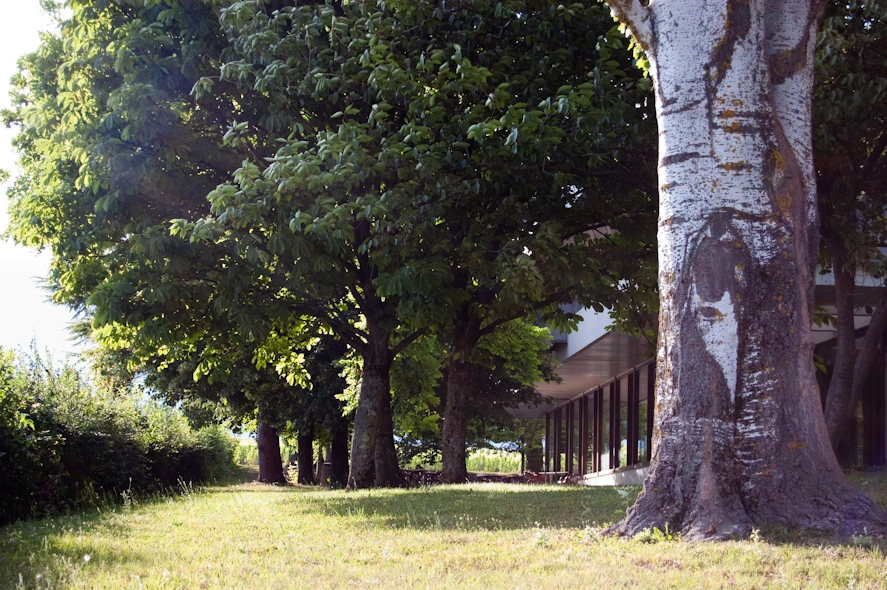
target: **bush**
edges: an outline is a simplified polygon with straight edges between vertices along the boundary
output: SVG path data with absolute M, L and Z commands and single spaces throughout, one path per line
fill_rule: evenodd
M 235 451 L 239 445 L 237 441 L 228 431 L 217 425 L 203 427 L 197 432 L 195 449 L 203 457 L 202 472 L 196 481 L 215 481 L 231 475 L 233 471 Z
M 47 429 L 46 424 L 50 422 L 47 409 L 35 400 L 27 397 L 16 382 L 17 374 L 14 354 L 0 350 L 0 523 L 7 522 L 19 515 L 25 516 L 38 512 L 40 507 L 53 504 L 58 494 L 59 478 L 57 474 L 61 472 L 61 457 L 58 451 L 62 441 L 53 429 Z
M 520 454 L 497 449 L 485 449 L 470 450 L 466 461 L 466 465 L 469 472 L 494 473 L 515 473 L 520 472 L 521 463 Z
M 496 449 L 482 448 L 469 450 L 466 459 L 466 469 L 472 473 L 520 473 L 521 461 L 520 453 Z M 408 469 L 422 468 L 434 471 L 441 470 L 441 464 L 439 460 L 423 461 L 420 457 L 416 457 L 406 465 Z
M 152 399 L 141 390 L 130 388 L 95 387 L 73 366 L 65 365 L 58 369 L 34 351 L 24 359 L 0 350 L 0 523 L 65 510 L 101 499 L 119 498 L 123 491 L 154 492 L 176 486 L 179 481 L 206 482 L 224 477 L 232 471 L 236 440 L 222 428 L 212 425 L 194 433 L 181 413 Z

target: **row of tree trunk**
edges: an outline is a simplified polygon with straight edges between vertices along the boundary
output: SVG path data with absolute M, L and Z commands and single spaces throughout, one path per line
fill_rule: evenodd
M 307 485 L 319 484 L 334 487 L 343 487 L 347 484 L 348 470 L 348 433 L 347 426 L 332 430 L 330 443 L 326 449 L 321 449 L 315 464 L 314 457 L 314 434 L 310 429 L 300 433 L 297 438 L 297 483 Z M 257 480 L 263 483 L 278 484 L 286 483 L 280 446 L 280 439 L 278 430 L 269 424 L 260 421 L 257 430 L 257 441 L 259 469 Z

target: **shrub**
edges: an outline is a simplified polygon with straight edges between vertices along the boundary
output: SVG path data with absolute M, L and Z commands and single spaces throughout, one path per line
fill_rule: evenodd
M 521 462 L 519 453 L 510 452 L 498 449 L 476 449 L 469 452 L 466 462 L 467 469 L 471 472 L 502 473 L 515 473 L 520 471 Z
M 236 439 L 226 430 L 216 425 L 204 427 L 197 432 L 195 438 L 196 442 L 195 449 L 203 458 L 203 471 L 195 481 L 215 481 L 230 475 L 233 471 L 235 451 L 239 445 Z
M 156 401 L 137 388 L 95 387 L 77 368 L 67 364 L 59 368 L 32 350 L 30 356 L 20 357 L 0 350 L 0 523 L 69 509 L 76 506 L 120 497 L 123 491 L 155 492 L 176 486 L 179 481 L 204 482 L 224 477 L 232 470 L 236 440 L 222 428 L 214 425 L 194 432 L 180 412 Z
M 243 439 L 240 440 L 235 453 L 235 462 L 239 465 L 249 465 L 254 466 L 258 465 L 258 450 L 255 439 Z
M 59 493 L 59 479 L 57 475 L 61 470 L 61 457 L 58 451 L 62 441 L 53 429 L 47 429 L 48 417 L 47 409 L 34 399 L 29 399 L 17 384 L 15 357 L 11 353 L 0 350 L 0 522 L 6 522 L 20 515 L 29 515 L 39 512 L 42 506 L 53 505 Z
M 520 471 L 521 462 L 520 453 L 506 451 L 499 449 L 482 448 L 469 450 L 466 460 L 467 471 L 474 473 L 516 473 Z M 419 457 L 415 457 L 412 461 L 406 464 L 408 469 L 414 469 L 420 467 L 434 471 L 441 470 L 441 464 L 439 460 L 423 461 Z

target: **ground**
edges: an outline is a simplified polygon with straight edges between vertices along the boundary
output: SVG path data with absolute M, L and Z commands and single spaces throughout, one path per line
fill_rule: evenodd
M 594 579 L 608 588 L 728 587 L 735 588 L 849 587 L 880 588 L 887 586 L 886 542 L 865 536 L 839 541 L 775 528 L 755 531 L 751 539 L 719 543 L 690 544 L 668 539 L 666 531 L 652 531 L 643 539 L 631 540 L 602 536 L 603 527 L 617 519 L 639 489 L 479 483 L 354 492 L 240 483 L 218 487 L 181 489 L 175 497 L 135 500 L 116 507 L 98 506 L 84 513 L 0 527 L 0 588 L 362 588 L 560 588 L 585 585 L 579 581 Z M 850 480 L 883 505 L 887 504 L 887 472 L 851 472 Z

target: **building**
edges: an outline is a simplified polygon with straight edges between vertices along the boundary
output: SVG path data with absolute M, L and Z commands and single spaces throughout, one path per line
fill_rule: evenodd
M 653 344 L 628 335 L 608 330 L 609 318 L 607 314 L 579 308 L 570 310 L 583 317 L 578 330 L 570 334 L 554 333 L 553 352 L 561 364 L 558 371 L 563 380 L 559 383 L 539 383 L 536 390 L 552 399 L 552 403 L 539 409 L 546 422 L 545 471 L 590 485 L 638 484 L 645 476 L 652 452 L 653 410 L 655 406 Z M 851 432 L 851 442 L 839 451 L 839 459 L 848 464 L 886 465 L 887 460 L 887 356 L 883 340 L 872 369 Z M 816 352 L 827 368 L 833 364 L 836 331 L 828 326 L 813 326 Z M 817 303 L 827 311 L 834 303 L 834 284 L 831 275 L 819 275 L 815 294 Z M 869 318 L 865 308 L 856 309 L 857 339 L 864 334 Z M 861 296 L 877 286 L 872 278 L 860 276 L 857 282 Z M 828 385 L 828 372 L 820 374 L 820 387 L 824 392 Z

